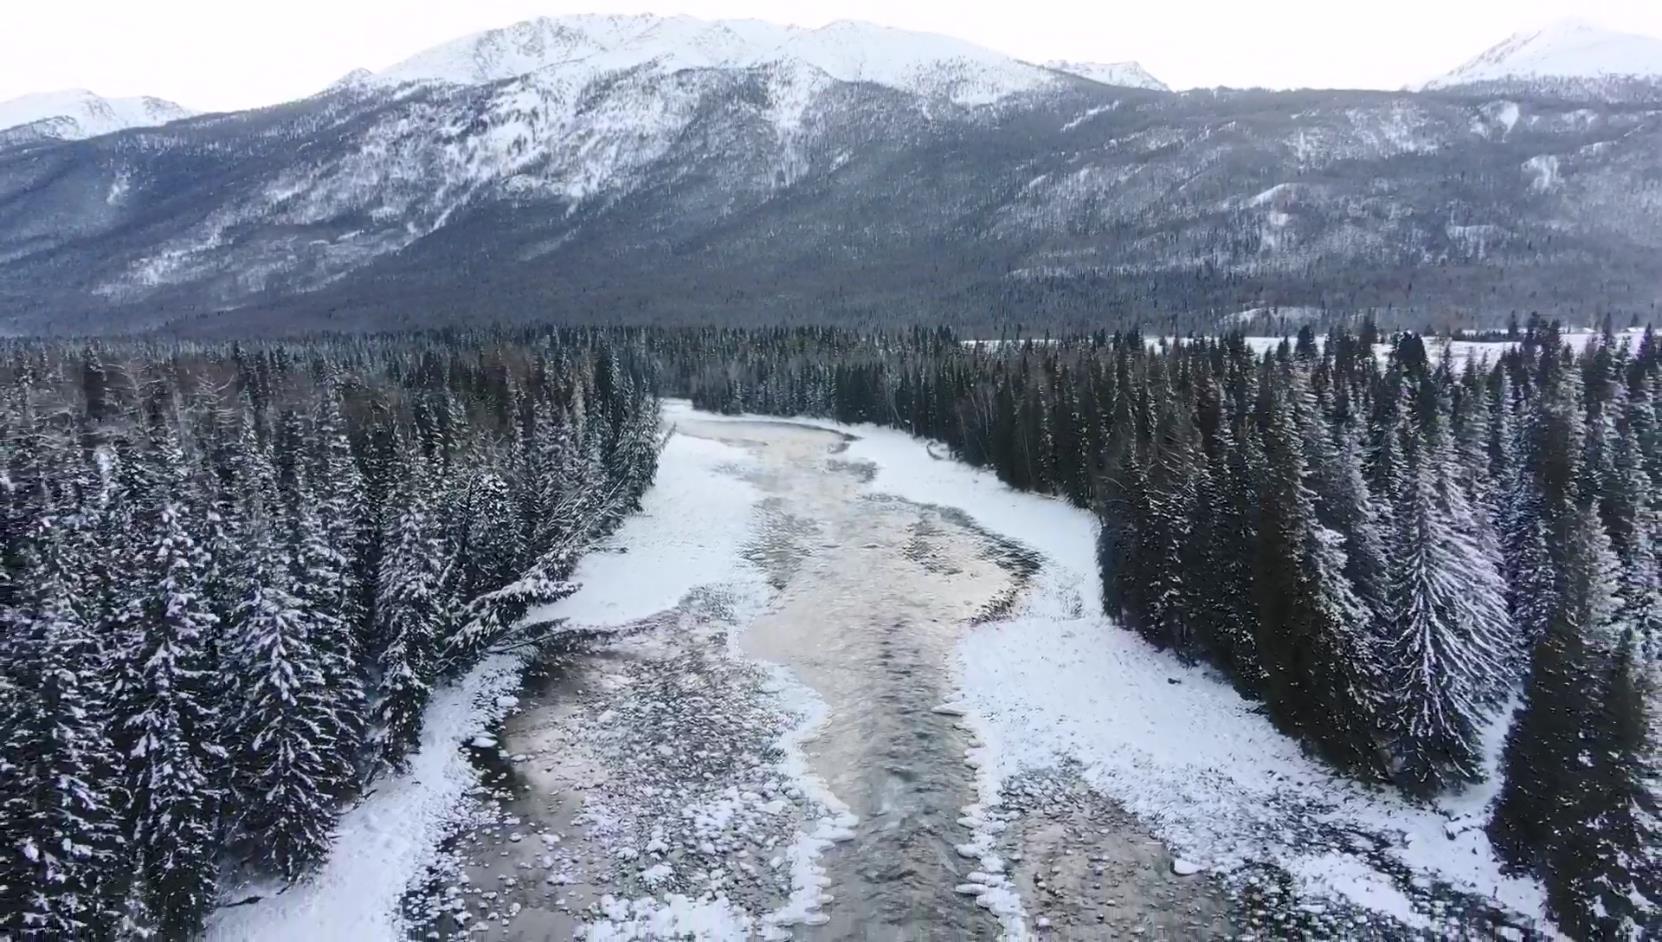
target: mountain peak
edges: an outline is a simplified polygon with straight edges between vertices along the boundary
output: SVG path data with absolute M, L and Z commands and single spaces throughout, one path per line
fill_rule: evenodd
M 1145 69 L 1138 61 L 1127 61 L 1103 63 L 1067 60 L 1051 60 L 1045 63 L 1046 68 L 1064 72 L 1107 85 L 1142 88 L 1160 91 L 1170 91 L 1169 87 Z
M 27 126 L 35 133 L 30 137 L 74 140 L 97 136 L 133 127 L 154 126 L 191 116 L 194 112 L 170 101 L 153 97 L 105 98 L 85 89 L 65 89 L 26 95 L 0 102 L 0 132 L 12 132 Z
M 1609 30 L 1582 18 L 1563 19 L 1540 29 L 1516 33 L 1456 69 L 1425 84 L 1425 88 L 1440 88 L 1487 82 L 1545 79 L 1560 80 L 1596 80 L 1618 78 L 1654 79 L 1662 76 L 1662 39 Z
M 963 105 L 984 104 L 1052 83 L 1054 76 L 1047 70 L 961 40 L 845 19 L 812 29 L 748 20 L 703 20 L 685 16 L 666 17 L 644 14 L 543 17 L 467 36 L 424 51 L 375 75 L 378 83 L 432 82 L 469 85 L 499 81 L 530 74 L 579 87 L 604 74 L 646 67 L 666 73 L 690 69 L 746 69 L 780 62 L 809 67 L 840 81 L 872 83 L 931 98 L 945 98 Z

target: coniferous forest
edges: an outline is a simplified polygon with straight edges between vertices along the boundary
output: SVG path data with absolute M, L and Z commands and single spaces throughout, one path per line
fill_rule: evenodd
M 0 349 L 5 480 L 0 585 L 0 760 L 2 933 L 25 938 L 186 938 L 199 929 L 227 873 L 300 880 L 317 868 L 340 810 L 415 749 L 429 692 L 492 650 L 538 643 L 526 612 L 566 593 L 579 554 L 632 510 L 657 469 L 659 394 L 689 396 L 699 408 L 877 423 L 937 441 L 1016 488 L 1055 495 L 1100 516 L 1098 559 L 1107 615 L 1175 657 L 1214 668 L 1286 733 L 1343 774 L 1422 801 L 1500 777 L 1487 832 L 1507 862 L 1545 882 L 1554 919 L 1574 938 L 1637 938 L 1653 932 L 1662 889 L 1662 715 L 1657 711 L 1662 630 L 1662 348 L 1603 337 L 1573 351 L 1554 325 L 1537 322 L 1494 361 L 1455 361 L 1415 334 L 1310 330 L 1261 354 L 1240 337 L 1151 343 L 1136 332 L 973 345 L 944 330 L 868 333 L 834 329 L 537 331 L 380 336 L 223 346 L 133 341 L 91 345 L 14 342 Z
M 1497 362 L 1453 362 L 1410 333 L 1387 339 L 1370 325 L 1317 338 L 1310 329 L 1260 357 L 1240 337 L 1151 344 L 1135 332 L 1039 342 L 965 344 L 945 330 L 874 336 L 831 330 L 702 333 L 690 342 L 697 355 L 676 359 L 675 382 L 708 410 L 818 416 L 891 426 L 947 443 L 961 460 L 993 470 L 1012 487 L 1056 494 L 1100 514 L 1099 565 L 1108 615 L 1178 658 L 1212 664 L 1286 732 L 1344 773 L 1420 798 L 1472 786 L 1486 777 L 1485 736 L 1509 728 L 1497 767 L 1504 780 L 1487 829 L 1508 863 L 1543 880 L 1559 927 L 1577 938 L 1639 938 L 1662 931 L 1653 913 L 1662 896 L 1662 717 L 1658 713 L 1662 602 L 1657 543 L 1662 539 L 1662 350 L 1648 332 L 1636 346 L 1605 335 L 1574 353 L 1554 325 L 1535 322 Z
M 362 338 L 229 347 L 135 342 L 79 346 L 17 341 L 0 350 L 5 396 L 0 411 L 5 477 L 0 482 L 0 844 L 0 937 L 23 939 L 189 938 L 199 930 L 225 874 L 302 878 L 322 861 L 341 810 L 419 745 L 423 708 L 433 688 L 492 650 L 536 641 L 517 629 L 529 608 L 561 598 L 580 553 L 632 509 L 655 472 L 660 437 L 653 384 L 638 360 L 574 331 L 511 344 L 490 335 Z

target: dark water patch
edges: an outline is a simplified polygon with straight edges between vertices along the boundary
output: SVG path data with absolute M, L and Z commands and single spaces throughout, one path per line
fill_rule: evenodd
M 878 465 L 869 461 L 849 461 L 833 459 L 828 459 L 825 466 L 833 472 L 845 474 L 864 484 L 868 484 L 875 480 L 879 471 Z

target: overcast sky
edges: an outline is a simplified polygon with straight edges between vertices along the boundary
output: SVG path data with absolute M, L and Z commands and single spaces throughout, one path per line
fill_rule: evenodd
M 1573 15 L 1615 29 L 1662 36 L 1662 0 L 1098 0 L 789 0 L 660 0 L 656 3 L 546 0 L 285 0 L 245 3 L 234 0 L 0 0 L 0 100 L 35 91 L 84 86 L 106 96 L 152 94 L 204 111 L 249 107 L 310 95 L 355 67 L 381 68 L 447 39 L 535 16 L 582 12 L 682 13 L 703 17 L 753 17 L 810 26 L 845 18 L 953 35 L 1026 59 L 1137 60 L 1174 88 L 1221 85 L 1397 88 L 1446 71 L 1514 32 Z

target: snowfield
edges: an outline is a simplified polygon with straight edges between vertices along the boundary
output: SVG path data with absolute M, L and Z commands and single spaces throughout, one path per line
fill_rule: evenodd
M 1011 95 L 1047 86 L 1055 78 L 1046 70 L 961 40 L 850 21 L 835 22 L 812 30 L 754 20 L 703 20 L 685 16 L 662 17 L 649 15 L 582 15 L 535 19 L 461 38 L 420 53 L 366 80 L 391 87 L 412 81 L 476 85 L 535 73 L 538 81 L 564 83 L 578 88 L 603 76 L 642 69 L 665 75 L 691 69 L 750 69 L 783 65 L 804 67 L 841 82 L 867 82 L 966 106 L 991 104 Z

